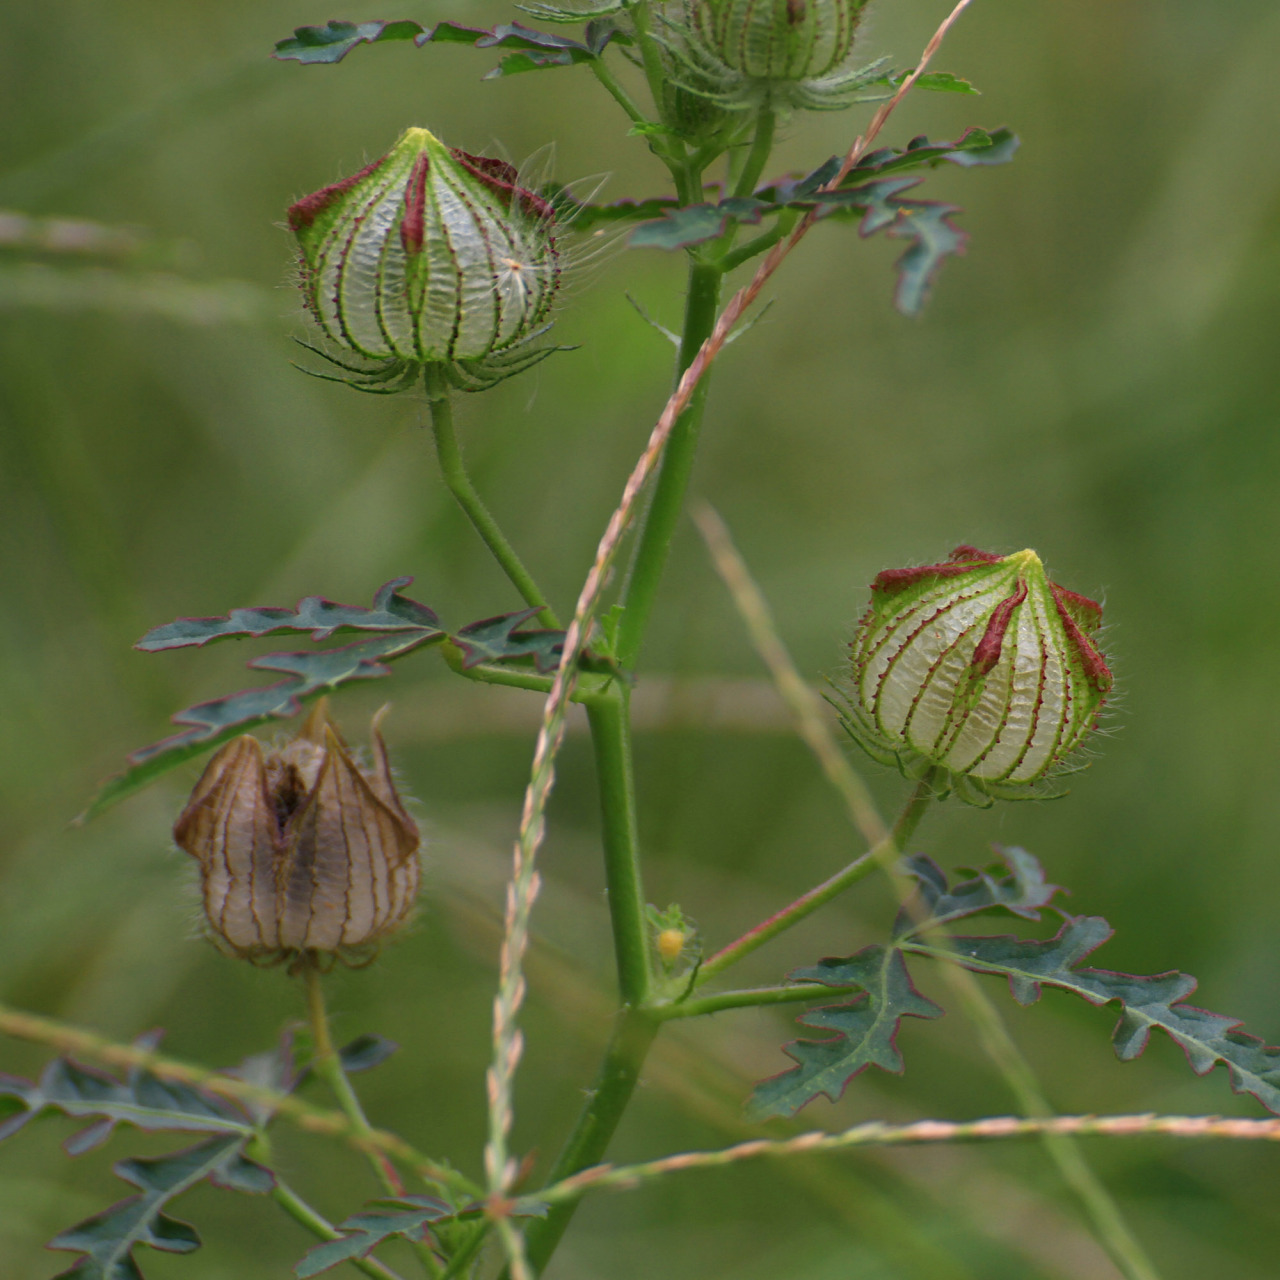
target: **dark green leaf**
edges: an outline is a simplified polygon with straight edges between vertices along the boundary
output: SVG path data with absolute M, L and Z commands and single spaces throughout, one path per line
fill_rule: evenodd
M 460 43 L 484 49 L 497 48 L 518 50 L 507 56 L 484 78 L 495 78 L 550 66 L 569 65 L 596 60 L 612 40 L 630 44 L 630 37 L 610 21 L 589 23 L 586 43 L 512 23 L 490 29 L 466 27 L 446 20 L 428 29 L 413 21 L 351 23 L 333 20 L 322 27 L 298 27 L 293 37 L 278 42 L 273 56 L 282 60 L 295 60 L 305 63 L 337 63 L 360 44 L 410 40 L 419 48 L 429 43 Z
M 164 1210 L 171 1201 L 206 1178 L 220 1186 L 253 1194 L 265 1194 L 275 1184 L 270 1172 L 244 1159 L 240 1153 L 245 1138 L 236 1134 L 214 1138 L 186 1150 L 156 1159 L 126 1159 L 113 1166 L 118 1176 L 142 1192 L 56 1236 L 49 1248 L 77 1252 L 85 1255 L 64 1275 L 82 1280 L 143 1280 L 132 1250 L 141 1244 L 169 1253 L 189 1253 L 200 1246 L 200 1238 L 192 1227 L 165 1214 Z
M 401 1210 L 364 1212 L 353 1215 L 338 1225 L 345 1234 L 342 1238 L 326 1242 L 311 1249 L 295 1267 L 295 1274 L 302 1280 L 319 1274 L 344 1261 L 365 1257 L 382 1242 L 394 1236 L 400 1236 L 419 1243 L 427 1238 L 431 1224 L 454 1216 L 454 1211 L 448 1204 L 425 1197 L 414 1197 L 423 1202 L 422 1207 Z
M 163 1081 L 142 1069 L 133 1069 L 124 1082 L 106 1073 L 86 1068 L 66 1058 L 56 1058 L 46 1066 L 37 1084 L 9 1076 L 0 1076 L 0 1096 L 22 1107 L 0 1125 L 0 1138 L 7 1137 L 43 1111 L 53 1110 L 75 1118 L 94 1118 L 95 1124 L 65 1142 L 69 1154 L 79 1154 L 107 1139 L 116 1123 L 126 1123 L 145 1131 L 209 1132 L 249 1137 L 254 1129 L 246 1117 L 220 1098 L 180 1083 Z
M 354 1040 L 341 1049 L 339 1055 L 343 1069 L 348 1074 L 366 1071 L 374 1068 L 387 1060 L 399 1049 L 399 1045 L 387 1038 L 376 1034 L 365 1034 Z
M 926 72 L 915 81 L 914 88 L 931 91 L 978 95 L 979 91 L 968 81 L 946 72 Z M 888 83 L 896 87 L 905 81 L 912 72 L 908 70 L 886 78 Z
M 519 627 L 537 613 L 538 609 L 528 609 L 472 623 L 448 638 L 463 653 L 463 666 L 468 668 L 487 663 L 501 663 L 532 659 L 537 670 L 544 674 L 552 673 L 558 668 L 563 651 L 565 632 L 540 629 L 521 631 Z
M 871 1065 L 898 1074 L 904 1066 L 895 1040 L 902 1017 L 932 1019 L 941 1016 L 942 1010 L 915 990 L 899 950 L 873 945 L 846 959 L 828 959 L 813 967 L 796 970 L 790 976 L 793 980 L 817 982 L 830 986 L 862 988 L 859 994 L 844 1004 L 807 1010 L 798 1020 L 804 1026 L 837 1031 L 833 1038 L 821 1041 L 799 1040 L 785 1047 L 785 1052 L 799 1065 L 759 1084 L 747 1105 L 753 1119 L 776 1115 L 790 1116 L 822 1093 L 836 1102 L 852 1078 Z
M 1143 1053 L 1153 1029 L 1162 1029 L 1182 1048 L 1194 1072 L 1203 1076 L 1219 1062 L 1226 1064 L 1233 1090 L 1251 1094 L 1270 1110 L 1280 1115 L 1280 1047 L 1272 1047 L 1240 1031 L 1240 1021 L 1183 1003 L 1196 990 L 1197 979 L 1177 971 L 1145 977 L 1080 966 L 1113 933 L 1107 921 L 1098 917 L 1068 918 L 1059 933 L 1049 941 L 1021 940 L 1010 936 L 953 938 L 950 949 L 910 943 L 903 950 L 953 960 L 975 971 L 1006 976 L 1015 1000 L 1024 1005 L 1038 1001 L 1043 984 L 1069 991 L 1096 1005 L 1117 1003 L 1122 1013 L 1113 1033 L 1113 1043 L 1120 1059 L 1128 1061 Z
M 799 207 L 818 207 L 821 216 L 839 213 L 862 212 L 859 233 L 863 238 L 882 230 L 891 238 L 910 240 L 910 246 L 897 262 L 898 284 L 895 294 L 895 304 L 904 314 L 915 315 L 922 309 L 929 284 L 945 256 L 962 253 L 968 237 L 950 222 L 950 216 L 960 211 L 958 206 L 930 201 L 902 199 L 901 192 L 918 184 L 919 179 L 896 177 L 876 180 L 859 186 L 801 198 L 791 203 Z
M 378 678 L 390 674 L 384 663 L 444 638 L 444 632 L 432 629 L 402 630 L 337 648 L 314 652 L 265 654 L 248 662 L 250 669 L 288 672 L 288 678 L 271 685 L 245 690 L 192 707 L 171 717 L 176 724 L 190 726 L 181 732 L 130 755 L 131 768 L 105 783 L 78 821 L 85 822 L 183 762 L 225 742 L 255 726 L 295 715 L 304 701 L 357 679 Z
M 904 860 L 904 867 L 919 883 L 919 900 L 900 913 L 895 930 L 895 939 L 917 934 L 927 929 L 992 910 L 1006 910 L 1025 919 L 1040 920 L 1040 909 L 1049 906 L 1061 887 L 1047 882 L 1038 859 L 1018 847 L 996 848 L 1004 867 L 975 871 L 973 878 L 949 888 L 946 874 L 928 856 L 915 856 Z
M 724 234 L 731 222 L 757 224 L 766 212 L 775 212 L 777 207 L 753 198 L 731 197 L 716 204 L 704 203 L 666 211 L 660 220 L 642 225 L 631 234 L 630 243 L 633 247 L 653 247 L 671 250 L 687 247 L 714 239 Z
M 321 27 L 306 26 L 295 29 L 293 37 L 279 41 L 275 47 L 274 57 L 281 60 L 296 60 L 303 63 L 336 63 L 359 44 L 396 40 L 415 40 L 424 34 L 424 28 L 416 22 L 406 20 L 390 22 L 375 21 L 356 24 L 336 19 Z
M 758 191 L 755 196 L 662 210 L 662 218 L 642 224 L 631 234 L 631 246 L 683 249 L 720 237 L 732 222 L 753 223 L 784 208 L 818 209 L 820 216 L 861 214 L 860 233 L 864 237 L 883 230 L 890 237 L 911 242 L 897 264 L 899 279 L 895 297 L 897 308 L 907 314 L 917 314 L 923 306 L 929 285 L 944 257 L 962 252 L 967 238 L 949 219 L 959 207 L 931 201 L 904 199 L 902 193 L 920 180 L 898 177 L 864 181 L 867 177 L 935 166 L 946 161 L 968 165 L 1001 163 L 1011 158 L 1018 141 L 1007 129 L 991 134 L 973 128 L 955 142 L 932 143 L 922 136 L 912 140 L 905 149 L 886 149 L 866 155 L 834 192 L 820 194 L 820 189 L 837 176 L 841 162 L 835 157 L 802 179 L 779 182 Z
M 605 205 L 578 202 L 566 188 L 558 184 L 547 184 L 538 193 L 552 205 L 558 220 L 571 225 L 574 230 L 581 232 L 599 224 L 646 221 L 661 217 L 669 210 L 679 209 L 678 201 L 672 197 L 658 197 L 644 201 L 624 200 Z
M 227 616 L 200 618 L 182 618 L 151 630 L 134 647 L 146 652 L 202 645 L 225 638 L 261 637 L 288 632 L 309 632 L 313 640 L 319 642 L 342 630 L 397 631 L 439 628 L 439 620 L 431 609 L 400 594 L 400 589 L 414 581 L 410 576 L 391 580 L 378 589 L 369 608 L 339 604 L 317 596 L 303 598 L 294 610 L 277 607 L 235 609 Z

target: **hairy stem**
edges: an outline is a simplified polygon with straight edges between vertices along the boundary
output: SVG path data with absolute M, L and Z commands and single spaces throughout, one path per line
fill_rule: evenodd
M 588 704 L 587 713 L 593 741 L 602 813 L 602 836 L 608 900 L 614 941 L 620 1000 L 624 1007 L 641 1007 L 648 1001 L 651 977 L 648 931 L 640 869 L 628 691 L 615 682 L 609 696 L 601 696 Z
M 454 429 L 450 393 L 440 374 L 428 365 L 424 377 L 430 408 L 432 430 L 437 456 L 446 485 L 508 578 L 529 606 L 538 610 L 538 620 L 545 628 L 558 629 L 560 624 L 532 577 L 484 504 L 468 475 Z
M 736 990 L 721 992 L 658 1007 L 654 1015 L 664 1021 L 702 1016 L 732 1009 L 833 998 L 841 992 L 859 988 L 844 988 L 817 983 L 797 983 L 784 986 Z
M 554 1184 L 602 1161 L 610 1141 L 628 1105 L 659 1024 L 649 1013 L 635 1008 L 622 1009 L 598 1073 L 573 1131 L 564 1145 L 546 1182 Z M 555 1204 L 545 1218 L 535 1220 L 526 1231 L 526 1252 L 535 1273 L 540 1273 L 560 1241 L 576 1209 L 576 1199 Z
M 698 383 L 669 435 L 648 509 L 644 514 L 622 600 L 625 607 L 620 626 L 617 657 L 624 669 L 633 667 L 644 637 L 668 555 L 671 540 L 679 523 L 696 452 L 708 384 L 705 375 Z M 688 368 L 715 327 L 722 277 L 720 268 L 694 260 L 690 262 L 683 330 L 676 371 L 677 382 Z
M 742 170 L 738 177 L 733 194 L 739 197 L 747 197 L 753 194 L 771 154 L 773 148 L 776 120 L 774 112 L 767 108 L 762 108 L 757 115 L 754 136 Z

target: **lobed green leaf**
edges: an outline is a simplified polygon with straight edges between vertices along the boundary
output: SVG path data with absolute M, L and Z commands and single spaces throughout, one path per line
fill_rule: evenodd
M 597 18 L 588 24 L 585 42 L 529 28 L 519 23 L 501 24 L 491 29 L 467 27 L 447 20 L 429 28 L 413 21 L 351 23 L 332 20 L 322 27 L 297 27 L 293 36 L 277 42 L 273 56 L 280 60 L 295 60 L 305 64 L 331 64 L 339 62 L 358 45 L 410 40 L 419 48 L 429 43 L 458 43 L 484 49 L 497 48 L 518 50 L 508 55 L 484 78 L 491 79 L 552 66 L 573 65 L 598 59 L 611 41 L 629 44 L 632 38 L 610 21 L 594 14 L 582 16 Z
M 241 1153 L 246 1138 L 225 1134 L 174 1154 L 154 1159 L 126 1159 L 115 1164 L 114 1173 L 141 1192 L 57 1235 L 48 1248 L 80 1253 L 84 1256 L 58 1280 L 144 1280 L 132 1252 L 141 1244 L 168 1253 L 189 1253 L 200 1247 L 200 1237 L 192 1227 L 163 1212 L 171 1201 L 207 1178 L 216 1186 L 252 1194 L 269 1193 L 275 1180 L 268 1170 L 245 1159 Z
M 0 1074 L 0 1101 L 7 1100 L 0 1114 L 8 1113 L 0 1126 L 0 1140 L 10 1136 L 44 1112 L 55 1111 L 71 1117 L 92 1119 L 94 1123 L 65 1141 L 67 1154 L 80 1155 L 107 1140 L 117 1124 L 124 1123 L 144 1131 L 208 1132 L 248 1139 L 255 1129 L 246 1116 L 222 1099 L 185 1084 L 161 1080 L 141 1068 L 132 1069 L 124 1081 L 104 1072 L 84 1067 L 67 1058 L 55 1058 L 44 1068 L 38 1083 Z
M 778 182 L 757 191 L 754 197 L 735 197 L 683 207 L 665 206 L 656 220 L 643 223 L 633 231 L 629 242 L 634 247 L 686 248 L 720 238 L 734 224 L 758 224 L 763 217 L 787 209 L 816 209 L 820 217 L 861 214 L 859 230 L 863 238 L 881 230 L 892 238 L 911 241 L 897 263 L 898 281 L 894 302 L 900 311 L 914 316 L 922 309 L 931 281 L 945 257 L 963 252 L 967 236 L 949 220 L 959 206 L 930 201 L 903 198 L 903 193 L 921 179 L 882 176 L 949 162 L 972 166 L 1007 162 L 1017 148 L 1018 140 L 1007 128 L 990 133 L 972 128 L 954 142 L 932 143 L 920 136 L 901 149 L 886 148 L 863 157 L 835 192 L 820 192 L 838 174 L 841 161 L 835 156 L 804 178 Z
M 301 1280 L 318 1275 L 343 1262 L 366 1257 L 380 1244 L 390 1238 L 398 1236 L 420 1243 L 428 1239 L 431 1225 L 455 1216 L 455 1210 L 446 1202 L 423 1196 L 412 1197 L 415 1207 L 367 1211 L 355 1214 L 338 1224 L 338 1229 L 346 1233 L 341 1238 L 325 1242 L 311 1249 L 295 1266 L 295 1275 Z
M 848 958 L 823 960 L 819 965 L 794 971 L 790 979 L 832 986 L 862 988 L 857 996 L 843 1004 L 808 1010 L 798 1020 L 803 1026 L 833 1030 L 839 1034 L 825 1041 L 797 1040 L 783 1049 L 799 1065 L 758 1084 L 746 1107 L 750 1118 L 757 1119 L 775 1115 L 791 1116 L 821 1093 L 837 1102 L 851 1080 L 871 1065 L 895 1074 L 903 1070 L 903 1060 L 895 1042 L 902 1017 L 937 1019 L 943 1011 L 914 988 L 899 949 L 873 945 Z
M 410 576 L 386 582 L 375 594 L 370 609 L 336 603 L 317 596 L 303 598 L 294 610 L 272 607 L 236 609 L 225 616 L 180 619 L 153 629 L 136 642 L 135 648 L 148 652 L 202 645 L 224 638 L 262 637 L 288 632 L 309 632 L 314 641 L 325 640 L 336 632 L 349 630 L 398 631 L 440 628 L 439 619 L 431 609 L 400 594 L 400 589 L 414 581 Z
M 543 674 L 550 674 L 558 668 L 563 652 L 565 633 L 560 630 L 538 629 L 521 632 L 520 626 L 540 611 L 533 608 L 472 623 L 450 636 L 450 641 L 463 653 L 463 666 L 469 668 L 488 663 L 501 663 L 532 659 L 536 670 Z
M 1068 917 L 1058 934 L 1047 940 L 1023 940 L 1008 936 L 952 938 L 950 949 L 908 943 L 905 951 L 950 959 L 972 970 L 1006 976 L 1014 999 L 1023 1006 L 1036 1002 L 1044 985 L 1074 993 L 1094 1005 L 1117 1004 L 1121 1012 L 1112 1037 L 1117 1056 L 1127 1062 L 1142 1054 L 1154 1029 L 1163 1030 L 1183 1051 L 1196 1075 L 1206 1075 L 1218 1062 L 1226 1065 L 1233 1091 L 1251 1094 L 1271 1112 L 1280 1114 L 1280 1049 L 1240 1031 L 1241 1021 L 1184 1003 L 1198 986 L 1195 977 L 1175 971 L 1147 977 L 1081 966 L 1113 933 L 1109 923 L 1100 917 Z
M 972 878 L 949 888 L 946 873 L 931 859 L 920 854 L 903 860 L 903 868 L 918 881 L 919 888 L 917 901 L 906 905 L 899 915 L 894 932 L 895 940 L 921 933 L 928 929 L 994 910 L 1004 910 L 1028 920 L 1040 920 L 1040 910 L 1049 906 L 1062 887 L 1047 882 L 1043 869 L 1035 857 L 1018 847 L 996 848 L 1003 866 L 976 870 Z

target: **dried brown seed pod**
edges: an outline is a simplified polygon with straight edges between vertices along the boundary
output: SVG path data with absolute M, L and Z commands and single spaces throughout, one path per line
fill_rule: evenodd
M 246 734 L 225 745 L 210 761 L 173 829 L 176 843 L 200 862 L 204 912 L 217 942 L 233 954 L 267 964 L 309 952 L 331 952 L 350 964 L 368 961 L 378 942 L 397 930 L 410 914 L 420 885 L 419 831 L 396 793 L 376 715 L 371 730 L 375 767 L 360 768 L 329 719 L 323 700 L 288 745 L 265 753 L 256 738 Z

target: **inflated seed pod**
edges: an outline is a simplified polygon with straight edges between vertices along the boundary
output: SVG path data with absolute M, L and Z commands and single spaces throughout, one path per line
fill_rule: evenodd
M 210 761 L 173 829 L 175 842 L 200 863 L 204 912 L 217 942 L 235 955 L 269 961 L 309 951 L 337 952 L 349 959 L 394 932 L 410 914 L 419 888 L 418 829 L 397 796 L 376 718 L 372 731 L 375 767 L 367 771 L 356 763 L 331 723 L 322 702 L 287 746 L 264 753 L 256 738 L 246 734 L 225 745 Z
M 1046 779 L 1093 729 L 1113 678 L 1093 639 L 1101 625 L 1101 606 L 1050 581 L 1037 555 L 1028 549 L 1003 558 L 962 545 L 942 564 L 882 572 L 872 585 L 872 600 L 852 644 L 852 686 L 848 693 L 849 730 L 872 754 L 897 761 L 915 773 L 934 766 L 956 779 L 968 780 L 984 795 L 1013 795 Z
M 329 338 L 365 359 L 424 363 L 485 360 L 525 343 L 544 326 L 561 275 L 550 207 L 543 199 L 518 185 L 516 171 L 509 164 L 447 147 L 425 128 L 409 128 L 386 155 L 354 174 L 296 202 L 287 214 L 301 251 L 301 284 L 309 309 Z
M 866 0 L 692 0 L 688 6 L 690 25 L 697 38 L 727 67 L 755 80 L 798 80 L 822 77 L 840 65 L 849 55 Z

